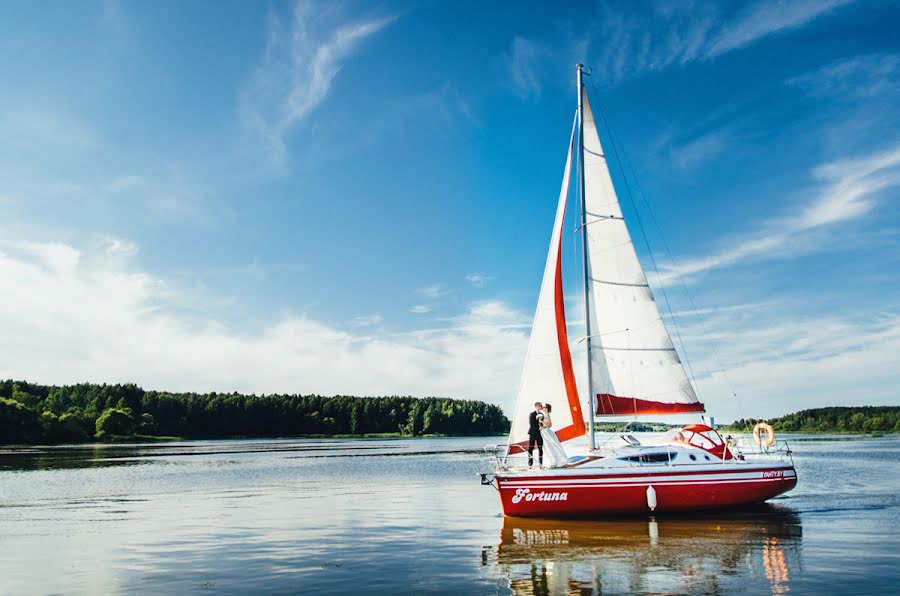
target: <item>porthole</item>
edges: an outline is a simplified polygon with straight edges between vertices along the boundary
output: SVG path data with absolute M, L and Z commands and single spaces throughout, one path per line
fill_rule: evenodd
M 706 460 L 710 460 L 710 456 L 708 455 L 704 455 L 704 456 Z
M 692 454 L 689 455 L 690 459 L 695 461 L 696 460 L 696 456 Z

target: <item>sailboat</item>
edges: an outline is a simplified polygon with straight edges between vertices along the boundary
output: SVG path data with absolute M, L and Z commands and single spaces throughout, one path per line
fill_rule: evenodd
M 578 100 L 551 239 L 508 442 L 498 453 L 495 471 L 482 476 L 482 482 L 497 487 L 505 515 L 520 517 L 578 517 L 611 514 L 694 510 L 729 507 L 765 501 L 792 489 L 798 483 L 790 449 L 785 441 L 774 442 L 774 434 L 758 441 L 757 448 L 742 449 L 734 440 L 723 438 L 707 419 L 671 430 L 652 444 L 643 444 L 632 435 L 623 434 L 601 446 L 596 445 L 595 416 L 617 419 L 690 414 L 699 418 L 705 411 L 679 357 L 638 258 L 614 188 L 583 79 L 583 65 L 577 65 Z M 587 411 L 582 406 L 569 344 L 562 277 L 562 234 L 575 155 L 576 162 L 583 272 L 587 394 Z M 566 460 L 553 468 L 528 464 L 529 418 L 536 402 L 553 404 L 553 430 L 565 450 Z

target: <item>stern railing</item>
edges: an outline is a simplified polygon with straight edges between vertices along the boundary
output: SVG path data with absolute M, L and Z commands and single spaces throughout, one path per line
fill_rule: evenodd
M 787 440 L 781 439 L 776 441 L 771 445 L 759 444 L 754 440 L 744 437 L 731 439 L 736 443 L 731 448 L 733 453 L 738 459 L 769 460 L 777 459 L 782 460 L 789 460 L 793 466 L 792 451 Z

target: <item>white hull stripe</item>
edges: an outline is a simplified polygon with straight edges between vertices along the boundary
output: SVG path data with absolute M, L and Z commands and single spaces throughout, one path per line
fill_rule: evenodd
M 632 468 L 593 468 L 586 471 L 557 468 L 550 471 L 541 471 L 536 474 L 529 471 L 500 473 L 498 477 L 508 480 L 540 480 L 570 478 L 574 480 L 580 479 L 603 478 L 640 478 L 658 476 L 664 476 L 701 477 L 710 475 L 733 474 L 757 474 L 767 472 L 794 472 L 795 468 L 789 464 L 784 466 L 760 467 L 745 469 L 734 467 L 727 468 L 720 466 L 694 470 L 681 470 L 668 468 L 637 471 Z
M 702 476 L 686 477 L 682 475 L 633 476 L 629 477 L 609 478 L 598 477 L 594 478 L 568 479 L 561 477 L 540 480 L 532 479 L 524 480 L 500 479 L 501 485 L 510 487 L 521 486 L 544 486 L 564 484 L 572 486 L 583 485 L 607 484 L 611 485 L 637 482 L 648 483 L 684 482 L 698 484 L 703 483 L 736 480 L 751 480 L 756 479 L 777 480 L 794 478 L 796 474 L 791 470 L 774 470 L 771 472 L 711 474 Z M 781 476 L 766 477 L 762 474 L 780 472 Z
M 562 484 L 529 486 L 525 485 L 509 486 L 501 486 L 501 490 L 511 490 L 519 488 L 529 488 L 537 490 L 550 489 L 560 489 L 573 490 L 591 488 L 604 488 L 637 487 L 635 486 L 645 487 L 650 485 L 659 486 L 691 486 L 706 485 L 764 483 L 781 482 L 790 478 L 772 478 L 770 479 L 732 480 L 724 481 L 700 482 L 664 482 L 646 481 L 639 483 L 603 484 L 583 485 L 568 485 Z

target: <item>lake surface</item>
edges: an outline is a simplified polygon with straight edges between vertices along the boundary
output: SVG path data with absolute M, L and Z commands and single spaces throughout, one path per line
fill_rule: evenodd
M 148 445 L 0 449 L 0 594 L 73 593 L 285 593 L 308 592 L 377 593 L 695 593 L 863 593 L 897 590 L 900 585 L 900 437 L 863 439 L 788 437 L 794 449 L 800 484 L 794 491 L 761 507 L 736 513 L 598 521 L 504 520 L 494 488 L 481 486 L 476 473 L 490 469 L 480 447 L 493 440 L 481 438 L 394 440 L 262 440 L 189 442 Z

